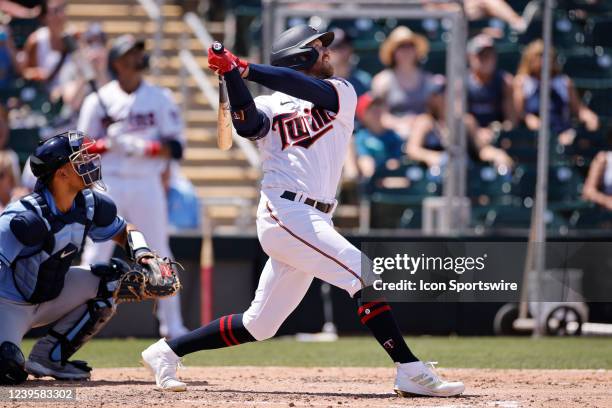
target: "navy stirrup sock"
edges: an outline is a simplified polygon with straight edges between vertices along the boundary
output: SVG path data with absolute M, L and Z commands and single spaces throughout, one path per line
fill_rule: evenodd
M 363 303 L 361 299 L 361 291 L 354 296 L 357 300 L 358 310 L 358 314 L 362 324 L 368 327 L 381 346 L 382 346 L 393 361 L 399 363 L 406 363 L 420 361 L 410 350 L 402 336 L 389 304 L 383 300 Z
M 166 342 L 179 357 L 201 350 L 214 349 L 228 347 L 248 342 L 257 341 L 248 331 L 242 323 L 243 314 L 232 314 L 220 318 L 187 334 Z

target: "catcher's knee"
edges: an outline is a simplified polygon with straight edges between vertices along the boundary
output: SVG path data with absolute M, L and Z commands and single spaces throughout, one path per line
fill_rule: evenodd
M 88 341 L 96 335 L 108 322 L 114 315 L 116 311 L 116 306 L 113 299 L 108 297 L 97 297 L 87 302 L 87 309 L 81 317 L 75 322 L 74 326 L 64 333 L 59 333 L 51 329 L 48 334 L 57 339 L 55 345 L 51 348 L 49 356 L 51 361 L 60 361 L 64 363 Z
M 18 346 L 11 342 L 5 341 L 0 346 L 0 385 L 16 385 L 26 381 L 28 375 L 25 369 L 25 359 L 23 354 Z

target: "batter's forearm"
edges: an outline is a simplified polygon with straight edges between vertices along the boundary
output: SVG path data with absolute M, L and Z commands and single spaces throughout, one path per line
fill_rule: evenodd
M 231 107 L 232 115 L 232 122 L 238 134 L 249 139 L 257 139 L 265 135 L 269 129 L 269 121 L 266 116 L 256 108 L 252 95 L 241 77 L 237 68 L 224 75 Z
M 272 66 L 257 64 L 249 64 L 249 72 L 246 79 L 256 82 L 269 88 L 312 103 L 326 110 L 338 113 L 339 107 L 338 95 L 333 85 L 324 80 L 311 77 L 289 68 Z

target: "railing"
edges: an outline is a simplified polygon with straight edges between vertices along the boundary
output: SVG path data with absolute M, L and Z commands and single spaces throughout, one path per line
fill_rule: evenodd
M 210 104 L 215 110 L 219 109 L 218 99 L 219 100 L 218 89 L 213 86 L 193 55 L 186 46 L 182 45 L 179 55 L 182 64 L 186 70 L 194 79 L 198 87 Z M 212 43 L 213 39 L 204 26 L 198 16 L 191 12 L 187 12 L 183 18 L 184 22 L 191 28 L 192 32 L 206 51 Z M 241 137 L 233 129 L 233 141 L 243 152 L 247 160 L 252 167 L 258 168 L 260 164 L 260 158 L 257 151 L 251 142 Z M 187 41 L 182 41 L 183 45 Z M 185 101 L 186 95 L 183 96 Z

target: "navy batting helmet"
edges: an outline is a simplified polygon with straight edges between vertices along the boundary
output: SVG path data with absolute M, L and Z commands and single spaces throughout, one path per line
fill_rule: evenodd
M 38 178 L 43 184 L 47 184 L 57 169 L 70 162 L 78 175 L 81 176 L 86 186 L 91 186 L 95 184 L 102 188 L 104 188 L 101 178 L 101 160 L 99 154 L 91 154 L 87 152 L 88 147 L 94 142 L 89 141 L 81 131 L 68 131 L 55 136 L 44 141 L 40 142 L 34 153 L 30 157 L 30 167 L 34 176 Z
M 297 70 L 304 70 L 313 66 L 319 57 L 318 51 L 307 44 L 317 39 L 321 40 L 322 44 L 326 47 L 330 45 L 334 38 L 334 32 L 320 32 L 311 26 L 303 24 L 292 27 L 285 31 L 274 41 L 270 58 L 271 65 L 291 68 Z

